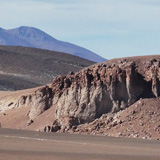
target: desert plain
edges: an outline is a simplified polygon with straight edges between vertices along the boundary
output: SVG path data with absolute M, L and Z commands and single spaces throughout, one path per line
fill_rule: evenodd
M 80 135 L 61 133 L 48 133 L 31 131 L 17 130 L 0 128 L 0 160 L 11 160 L 9 159 L 16 160 L 20 159 L 27 160 L 25 159 L 40 160 L 82 160 L 80 159 L 87 160 L 130 160 L 159 160 L 160 156 L 160 145 L 159 141 L 153 140 L 148 140 L 129 138 L 121 138 L 101 136 L 87 135 Z

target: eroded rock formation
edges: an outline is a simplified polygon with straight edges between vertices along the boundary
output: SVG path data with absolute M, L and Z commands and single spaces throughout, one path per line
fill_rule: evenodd
M 32 106 L 28 115 L 32 119 L 43 113 L 46 110 L 54 106 L 56 109 L 55 115 L 56 119 L 52 126 L 46 126 L 44 131 L 55 131 L 60 130 L 64 131 L 69 129 L 74 126 L 85 123 L 91 122 L 100 117 L 104 114 L 112 112 L 117 112 L 124 109 L 128 107 L 134 103 L 141 98 L 148 98 L 159 97 L 160 93 L 160 56 L 149 56 L 147 57 L 138 57 L 118 59 L 113 60 L 103 63 L 94 65 L 75 73 L 71 72 L 65 76 L 59 76 L 55 78 L 50 86 L 45 86 L 40 88 L 36 90 L 34 94 L 22 97 L 19 99 L 18 104 L 12 104 L 13 108 L 17 105 L 20 107 L 28 105 Z
M 124 109 L 132 104 L 141 98 L 145 98 L 158 97 L 160 93 L 159 88 L 159 76 L 160 72 L 159 67 L 159 59 L 154 59 L 138 60 L 132 61 L 132 59 L 121 59 L 114 62 L 109 62 L 104 64 L 99 64 L 92 66 L 74 74 L 70 74 L 64 77 L 57 77 L 53 82 L 51 87 L 54 94 L 53 103 L 56 107 L 56 117 L 62 127 L 68 124 L 63 125 L 63 119 L 67 117 L 73 117 L 78 119 L 77 122 L 78 124 L 88 122 L 90 122 L 99 117 L 103 114 L 110 112 L 117 112 Z

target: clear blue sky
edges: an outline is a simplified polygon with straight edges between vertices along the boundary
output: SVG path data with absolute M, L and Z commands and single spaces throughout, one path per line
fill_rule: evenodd
M 139 55 L 160 54 L 160 0 L 0 0 L 0 27 L 6 29 L 15 28 L 21 26 L 32 26 L 40 29 L 44 31 L 57 39 L 73 43 L 86 48 L 108 59 L 118 57 L 135 56 Z

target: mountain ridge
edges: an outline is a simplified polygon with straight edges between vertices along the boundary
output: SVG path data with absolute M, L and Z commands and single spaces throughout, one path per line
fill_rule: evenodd
M 88 60 L 69 54 L 58 52 L 41 49 L 17 46 L 6 46 L 0 45 L 0 60 L 1 58 L 0 65 L 0 90 L 17 90 L 36 87 L 44 84 L 49 83 L 53 80 L 53 78 L 60 74 L 63 75 L 67 74 L 71 71 L 75 72 L 94 63 Z
M 89 50 L 84 48 L 77 45 L 72 44 L 68 42 L 64 42 L 56 39 L 48 34 L 44 32 L 39 29 L 32 27 L 22 26 L 17 28 L 5 30 L 5 29 L 0 30 L 0 44 L 2 45 L 21 46 L 38 48 L 61 52 L 70 54 L 93 61 L 98 62 L 103 62 L 107 60 Z

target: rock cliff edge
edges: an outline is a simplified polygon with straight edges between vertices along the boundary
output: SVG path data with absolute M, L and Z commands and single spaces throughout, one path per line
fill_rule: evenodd
M 59 76 L 53 80 L 53 82 L 49 85 L 44 86 L 37 89 L 31 94 L 21 96 L 16 102 L 10 102 L 10 105 L 2 102 L 4 100 L 0 98 L 0 105 L 2 112 L 12 108 L 22 107 L 27 106 L 31 106 L 31 108 L 27 114 L 29 118 L 33 120 L 47 110 L 53 107 L 55 108 L 55 112 L 53 112 L 55 119 L 52 125 L 44 126 L 44 131 L 56 131 L 63 132 L 68 131 L 76 126 L 83 124 L 92 122 L 100 117 L 105 114 L 106 115 L 113 114 L 124 110 L 136 102 L 141 99 L 145 99 L 158 98 L 160 95 L 160 56 L 146 56 L 142 57 L 136 57 L 116 59 L 111 60 L 106 62 L 93 65 L 80 71 L 75 73 L 71 72 L 65 76 Z

